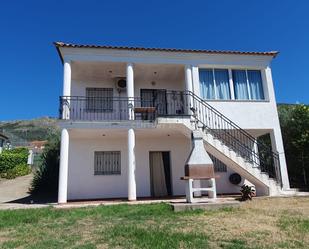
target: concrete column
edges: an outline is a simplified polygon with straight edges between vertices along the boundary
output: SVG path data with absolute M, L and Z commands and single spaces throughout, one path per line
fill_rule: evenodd
M 136 200 L 136 188 L 135 171 L 136 167 L 135 158 L 135 133 L 133 129 L 131 127 L 128 131 L 128 199 L 129 201 L 133 201 Z
M 199 74 L 199 70 L 198 66 L 192 66 L 192 76 L 193 86 L 193 90 L 194 94 L 195 94 L 200 97 L 200 89 Z
M 259 156 L 259 152 L 257 142 L 257 138 L 255 138 L 255 143 L 253 145 L 253 150 L 254 154 L 253 156 L 253 160 L 255 163 L 254 167 L 255 166 L 256 166 L 260 164 Z
M 286 190 L 290 189 L 289 179 L 288 177 L 287 166 L 285 156 L 281 131 L 280 127 L 277 128 L 270 132 L 271 142 L 272 146 L 272 150 L 279 153 L 279 157 L 280 167 L 283 189 Z
M 282 136 L 277 109 L 275 94 L 273 83 L 271 68 L 270 67 L 266 67 L 263 71 L 262 75 L 263 81 L 263 86 L 267 86 L 265 94 L 269 99 L 270 103 L 273 105 L 274 111 L 274 116 L 273 114 L 274 119 L 273 121 L 274 127 L 272 131 L 270 132 L 272 147 L 273 151 L 280 153 L 279 154 L 280 167 L 283 187 L 284 190 L 288 190 L 290 187 L 288 176 L 286 161 L 285 156 L 283 143 Z
M 63 65 L 64 69 L 63 80 L 63 96 L 70 96 L 71 94 L 71 61 L 69 61 L 65 60 Z
M 193 107 L 193 98 L 190 94 L 189 92 L 193 92 L 193 86 L 192 73 L 192 69 L 191 65 L 186 65 L 185 68 L 185 90 L 186 90 L 188 95 L 186 100 L 187 102 L 185 107 L 186 109 L 186 113 L 191 114 L 190 108 Z
M 191 91 L 192 93 L 193 88 L 192 73 L 192 69 L 191 65 L 186 65 L 185 68 L 185 83 L 186 91 Z
M 59 178 L 58 197 L 58 203 L 66 203 L 67 201 L 67 191 L 68 171 L 68 166 L 69 146 L 69 135 L 68 130 L 64 128 L 61 133 L 61 139 L 60 158 Z
M 71 96 L 71 61 L 64 61 L 63 68 L 64 66 L 63 79 L 63 96 Z M 64 102 L 63 109 L 62 119 L 69 119 L 70 116 L 69 103 L 71 101 L 67 100 L 68 101 Z
M 134 78 L 133 63 L 127 63 L 126 71 L 127 89 L 127 96 L 129 99 L 129 120 L 134 120 Z

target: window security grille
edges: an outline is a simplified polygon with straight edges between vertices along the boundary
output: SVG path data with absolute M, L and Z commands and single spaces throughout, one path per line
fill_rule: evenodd
M 87 111 L 92 112 L 112 112 L 113 110 L 113 88 L 86 88 L 86 99 L 87 97 L 86 107 Z
M 95 152 L 94 153 L 94 175 L 120 175 L 121 173 L 121 155 L 120 151 L 97 151 Z

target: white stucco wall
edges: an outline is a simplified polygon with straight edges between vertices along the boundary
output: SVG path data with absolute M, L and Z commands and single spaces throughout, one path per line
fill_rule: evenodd
M 87 199 L 106 198 L 127 197 L 127 137 L 102 137 L 87 139 L 70 136 L 69 159 L 68 184 L 68 199 Z M 184 136 L 182 137 L 138 137 L 137 134 L 135 153 L 136 151 L 136 179 L 137 197 L 148 197 L 150 194 L 149 151 L 169 151 L 171 158 L 172 191 L 173 195 L 185 195 L 185 190 L 184 181 L 180 180 L 180 177 L 184 176 L 184 164 L 190 152 L 191 141 Z M 94 175 L 94 151 L 121 151 L 121 175 L 104 176 L 102 175 Z M 232 171 L 228 169 L 228 173 L 215 173 L 221 176 L 217 180 L 217 185 L 218 193 L 238 193 L 240 188 L 229 183 L 228 178 Z
M 122 97 L 126 96 L 126 91 L 122 91 L 120 95 L 119 94 L 116 88 L 116 83 L 115 79 L 101 79 L 103 80 L 89 81 L 91 80 L 84 81 L 76 80 L 72 80 L 71 91 L 71 95 L 74 96 L 85 96 L 86 94 L 86 87 L 105 88 L 113 88 L 114 90 L 113 92 L 115 97 Z M 184 86 L 184 80 L 182 81 L 168 80 L 157 80 L 155 81 L 155 85 L 152 84 L 152 81 L 148 80 L 143 80 L 139 79 L 141 80 L 137 80 L 134 82 L 135 86 L 134 93 L 136 98 L 140 96 L 140 89 L 158 89 L 177 90 L 182 91 L 185 89 Z
M 271 72 L 269 66 L 272 56 L 263 56 L 208 54 L 174 53 L 162 52 L 123 51 L 100 49 L 83 49 L 61 48 L 65 61 L 92 62 L 110 62 L 125 63 L 129 62 L 143 64 L 159 64 L 163 67 L 168 64 L 181 66 L 192 65 L 193 90 L 199 96 L 198 67 L 231 68 L 235 69 L 240 68 L 261 69 L 266 101 L 208 101 L 211 105 L 244 129 L 258 129 L 269 130 L 272 135 L 273 148 L 279 152 L 281 168 L 285 188 L 289 188 L 283 145 L 277 112 Z M 83 198 L 127 197 L 127 181 L 126 162 L 127 158 L 126 137 L 109 140 L 103 139 L 79 139 L 72 137 L 70 141 L 69 174 L 69 199 Z M 149 162 L 148 155 L 149 151 L 162 150 L 170 151 L 172 159 L 173 195 L 184 194 L 183 182 L 179 179 L 183 174 L 183 166 L 189 150 L 189 142 L 184 139 L 180 141 L 174 139 L 151 138 L 151 145 L 148 138 L 136 138 L 136 157 L 137 163 L 136 168 L 137 196 L 148 196 L 150 191 L 149 182 L 149 168 Z M 122 176 L 93 176 L 93 151 L 98 150 L 121 150 Z M 135 87 L 134 93 L 136 97 L 140 96 L 140 88 L 156 89 L 185 90 L 184 74 L 181 80 L 168 80 L 156 79 L 154 86 L 151 79 L 140 77 L 134 81 Z M 71 96 L 85 96 L 85 87 L 114 87 L 114 96 L 119 96 L 115 86 L 115 79 L 87 80 L 78 80 L 73 77 L 71 87 Z M 238 192 L 238 187 L 228 185 L 229 172 L 217 179 L 218 192 Z M 120 96 L 126 96 L 125 90 Z M 187 146 L 180 146 L 183 142 Z
M 88 199 L 103 198 L 122 197 L 127 196 L 127 174 L 126 165 L 127 157 L 126 138 L 104 139 L 93 139 L 75 138 L 70 135 L 69 159 L 68 182 L 68 199 Z M 98 175 L 94 175 L 94 151 L 121 151 L 121 175 L 108 176 Z

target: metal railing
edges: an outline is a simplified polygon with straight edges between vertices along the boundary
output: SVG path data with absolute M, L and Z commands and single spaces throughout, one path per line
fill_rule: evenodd
M 182 116 L 189 115 L 194 117 L 197 127 L 206 132 L 211 134 L 236 153 L 257 168 L 266 173 L 272 178 L 276 179 L 278 183 L 282 184 L 278 153 L 273 152 L 269 146 L 259 142 L 247 132 L 195 94 L 189 91 L 166 91 L 165 99 L 161 97 L 159 102 L 155 96 L 145 99 L 139 97 L 135 98 L 117 97 L 92 97 L 66 96 L 60 97 L 60 107 L 59 114 L 61 119 L 75 120 L 100 121 L 104 120 L 109 121 L 115 121 L 128 120 L 133 116 L 134 120 L 149 121 L 153 121 L 159 116 Z M 156 110 L 153 112 L 141 112 L 133 111 L 140 107 L 144 107 Z
M 195 119 L 197 127 L 201 128 L 204 131 L 211 134 L 236 153 L 247 161 L 253 164 L 253 166 L 258 168 L 263 172 L 267 173 L 270 177 L 276 179 L 278 183 L 282 184 L 279 159 L 278 153 L 272 151 L 271 147 L 259 142 L 247 132 L 202 99 L 190 91 L 178 92 L 173 91 L 171 92 L 167 92 L 167 102 L 170 109 L 177 113 L 176 109 L 183 110 L 184 114 L 191 114 Z M 179 100 L 182 99 L 182 104 L 179 106 Z M 181 105 L 181 109 L 177 108 Z
M 95 97 L 73 96 L 61 96 L 60 99 L 59 114 L 59 118 L 64 120 L 83 121 L 122 121 L 129 120 L 132 116 L 134 120 L 153 121 L 156 119 L 156 112 L 134 112 L 134 109 L 145 106 L 150 106 L 149 101 L 143 101 L 139 98 L 115 97 Z

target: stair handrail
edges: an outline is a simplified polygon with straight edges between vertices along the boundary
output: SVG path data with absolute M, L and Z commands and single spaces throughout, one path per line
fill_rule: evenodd
M 201 104 L 206 108 L 207 108 L 218 116 L 225 122 L 226 122 L 234 129 L 247 139 L 253 145 L 255 144 L 260 147 L 258 148 L 262 148 L 266 149 L 267 153 L 273 158 L 275 179 L 282 185 L 281 175 L 280 168 L 279 153 L 274 151 L 263 143 L 259 142 L 251 135 L 219 111 L 204 100 L 192 92 L 190 91 L 184 91 L 185 94 L 188 95 L 193 98 L 193 100 L 197 101 Z M 245 144 L 242 142 L 236 137 L 229 133 L 226 133 L 228 137 L 233 139 L 237 144 L 241 144 L 242 148 L 243 147 L 249 152 L 253 155 L 254 155 L 261 160 L 261 159 L 257 153 Z M 198 116 L 196 117 L 200 123 L 207 127 L 208 126 L 206 125 Z M 191 103 L 193 108 L 194 108 L 195 104 Z M 261 165 L 259 161 L 258 167 L 262 166 Z M 269 174 L 270 176 L 270 172 L 266 172 Z M 254 163 L 256 163 L 257 164 L 258 163 L 254 161 Z M 211 129 L 211 127 L 208 127 L 209 128 Z
M 256 141 L 254 137 L 246 131 L 239 126 L 234 122 L 223 114 L 208 103 L 203 99 L 198 96 L 192 92 L 190 91 L 183 91 L 186 93 L 190 93 L 188 94 L 195 98 L 217 114 L 217 115 L 221 116 L 224 120 L 228 122 L 233 126 L 238 129 L 238 130 L 257 144 L 262 146 L 267 149 L 268 149 L 266 145 L 263 143 Z M 275 155 L 279 155 L 279 152 L 269 151 Z

